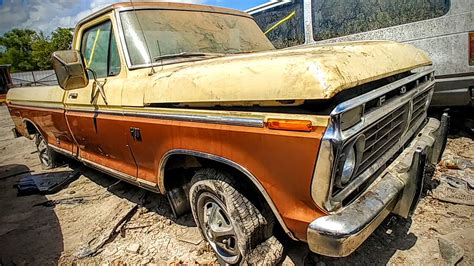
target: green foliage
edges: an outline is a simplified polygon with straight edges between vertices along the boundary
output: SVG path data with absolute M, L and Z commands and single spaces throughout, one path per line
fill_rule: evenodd
M 6 33 L 0 37 L 0 64 L 11 64 L 13 72 L 51 69 L 52 67 L 51 54 L 55 51 L 69 49 L 73 39 L 72 29 L 62 28 L 57 28 L 49 37 L 45 36 L 42 32 L 38 33 L 28 29 L 13 29 Z

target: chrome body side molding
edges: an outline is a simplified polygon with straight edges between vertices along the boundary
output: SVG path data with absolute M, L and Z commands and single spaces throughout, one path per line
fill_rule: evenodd
M 50 144 L 47 145 L 53 149 L 57 152 L 68 157 L 75 159 L 83 163 L 87 166 L 95 169 L 99 171 L 124 181 L 155 193 L 161 193 L 157 185 L 151 182 L 137 178 L 119 171 L 101 165 L 89 160 L 74 156 L 71 151 L 68 151 Z
M 72 112 L 81 112 L 99 114 L 115 115 L 117 116 L 136 117 L 151 118 L 165 120 L 185 121 L 190 122 L 204 123 L 228 125 L 263 128 L 264 126 L 264 116 L 251 116 L 247 117 L 243 116 L 229 116 L 218 114 L 201 114 L 189 112 L 179 109 L 169 109 L 176 113 L 168 112 L 149 111 L 144 112 L 120 109 L 112 110 L 113 109 L 105 110 L 90 108 L 59 108 L 43 106 L 38 106 L 30 104 L 26 105 L 18 104 L 13 103 L 12 106 L 17 106 L 21 107 L 34 108 L 59 109 Z
M 270 207 L 273 213 L 287 235 L 294 240 L 297 240 L 293 235 L 284 222 L 283 219 L 278 211 L 271 198 L 255 176 L 246 169 L 246 168 L 235 162 L 220 156 L 215 155 L 196 151 L 180 149 L 176 149 L 168 152 L 164 155 L 160 162 L 159 185 L 160 191 L 165 194 L 166 190 L 164 184 L 164 173 L 167 161 L 173 155 L 188 155 L 208 159 L 225 164 L 237 170 L 243 174 L 255 185 L 262 195 Z

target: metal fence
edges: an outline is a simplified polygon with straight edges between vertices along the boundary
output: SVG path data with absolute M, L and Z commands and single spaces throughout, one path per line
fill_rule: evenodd
M 56 76 L 54 70 L 44 70 L 42 71 L 31 71 L 25 72 L 11 73 L 12 82 L 14 87 L 37 86 L 53 86 L 58 84 Z

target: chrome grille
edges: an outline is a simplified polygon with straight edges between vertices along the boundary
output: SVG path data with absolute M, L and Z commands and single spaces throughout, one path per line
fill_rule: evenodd
M 410 127 L 423 115 L 426 110 L 427 104 L 428 99 L 431 92 L 431 89 L 427 91 L 422 93 L 416 96 L 413 100 L 413 107 L 412 114 L 410 122 Z
M 373 125 L 363 132 L 365 139 L 365 147 L 362 154 L 357 174 L 358 174 L 364 171 L 397 142 L 399 141 L 406 127 L 406 123 L 408 116 L 409 105 L 405 103 L 405 105 L 395 110 Z
M 387 155 L 389 151 L 393 154 L 393 147 L 398 146 L 403 139 L 407 139 L 406 132 L 412 132 L 411 128 L 416 126 L 426 113 L 427 103 L 433 90 L 432 74 L 428 73 L 414 78 L 408 78 L 409 82 L 400 82 L 395 86 L 388 85 L 390 89 L 382 93 L 374 92 L 379 94 L 375 97 L 367 97 L 367 100 L 361 98 L 360 102 L 363 106 L 365 120 L 361 123 L 366 123 L 365 128 L 356 128 L 353 132 L 349 127 L 347 137 L 341 149 L 342 151 L 346 145 L 354 145 L 357 143 L 357 167 L 352 180 L 347 186 L 341 187 L 335 184 L 331 190 L 332 203 L 337 202 L 343 204 L 347 204 L 357 197 L 370 182 L 371 178 L 385 169 L 388 160 Z M 336 167 L 335 179 L 342 174 L 342 164 L 337 162 Z M 340 163 L 344 158 L 344 153 L 338 153 Z M 395 105 L 395 108 L 385 108 L 385 106 Z M 363 145 L 360 145 L 361 136 L 363 136 Z M 388 113 L 384 114 L 385 109 Z

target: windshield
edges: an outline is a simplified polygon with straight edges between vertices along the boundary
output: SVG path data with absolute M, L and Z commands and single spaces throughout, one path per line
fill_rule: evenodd
M 254 52 L 275 49 L 271 43 L 262 32 L 253 19 L 241 16 L 227 14 L 193 11 L 161 10 L 148 10 L 125 11 L 120 14 L 126 44 L 132 65 L 144 65 L 155 59 L 171 58 L 166 55 L 187 55 L 182 57 L 188 58 L 193 54 L 228 54 Z M 149 49 L 151 56 L 147 53 Z

